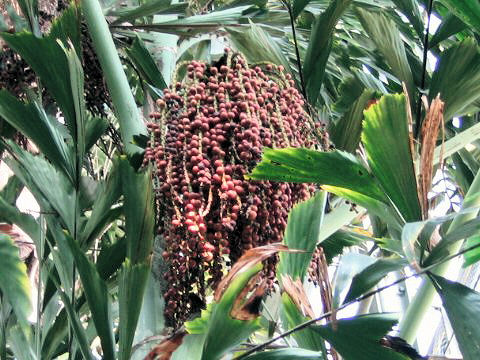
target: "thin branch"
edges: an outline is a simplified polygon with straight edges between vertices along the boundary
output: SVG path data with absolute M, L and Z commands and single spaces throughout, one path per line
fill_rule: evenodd
M 42 288 L 42 281 L 43 283 L 42 273 L 44 262 L 44 249 L 46 233 L 45 231 L 46 225 L 44 216 L 40 215 L 39 219 L 40 231 L 39 245 L 37 249 L 38 269 L 37 289 L 36 310 L 35 338 L 36 354 L 39 359 L 41 355 L 41 329 L 42 309 L 43 305 Z
M 393 286 L 406 281 L 411 278 L 419 276 L 429 272 L 437 266 L 476 248 L 480 248 L 480 243 L 479 243 L 458 252 L 445 258 L 438 262 L 424 268 L 419 272 L 401 278 L 389 284 L 372 291 L 368 292 L 361 296 L 340 306 L 333 311 L 337 312 L 357 302 L 364 300 Z M 235 358 L 235 360 L 243 359 L 253 353 L 263 349 L 267 346 L 279 340 L 296 332 L 304 329 L 332 315 L 332 311 L 329 311 L 318 317 L 305 322 L 267 341 L 252 348 L 241 355 Z
M 292 7 L 288 1 L 283 1 L 284 4 L 288 11 L 289 15 L 293 38 L 296 56 L 296 60 L 299 74 L 302 91 L 304 97 L 307 103 L 308 103 L 305 81 L 304 79 L 302 67 L 297 40 L 295 24 Z M 309 109 L 308 105 L 306 109 Z
M 415 129 L 415 137 L 416 139 L 419 135 L 420 130 L 422 121 L 421 120 L 421 104 L 422 92 L 425 86 L 426 72 L 426 67 L 428 55 L 429 33 L 431 19 L 431 15 L 433 7 L 433 0 L 430 0 L 427 11 L 427 26 L 425 32 L 424 38 L 423 61 L 422 68 L 421 89 L 417 105 L 417 109 Z

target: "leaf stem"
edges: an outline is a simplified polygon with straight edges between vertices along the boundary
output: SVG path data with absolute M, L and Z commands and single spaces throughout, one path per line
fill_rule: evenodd
M 6 321 L 4 312 L 5 306 L 3 306 L 2 301 L 2 296 L 0 296 L 0 359 L 5 359 L 7 358 L 7 354 L 6 331 Z
M 426 72 L 426 67 L 428 56 L 429 32 L 431 19 L 431 15 L 433 7 L 433 0 L 429 0 L 429 3 L 427 11 L 427 25 L 424 36 L 424 45 L 422 69 L 421 88 L 419 95 L 419 98 L 417 104 L 417 109 L 415 131 L 415 138 L 419 137 L 419 133 L 421 126 L 422 121 L 421 118 L 421 106 L 422 102 L 421 100 L 422 96 L 422 92 L 425 86 Z
M 307 103 L 308 103 L 308 101 L 305 82 L 304 79 L 301 61 L 297 40 L 295 24 L 295 20 L 293 14 L 292 8 L 289 2 L 285 1 L 283 2 L 287 9 L 289 14 L 290 21 L 294 43 L 296 58 L 297 65 L 300 78 L 300 81 L 303 95 Z M 307 109 L 309 108 L 307 105 Z
M 338 307 L 335 311 L 335 313 L 357 302 L 364 300 L 385 290 L 397 284 L 402 283 L 411 278 L 419 276 L 428 273 L 436 267 L 442 264 L 446 263 L 452 259 L 477 248 L 480 248 L 480 243 L 479 243 L 462 250 L 443 259 L 438 262 L 424 268 L 418 272 L 398 279 L 389 284 L 366 293 L 363 295 Z M 265 348 L 269 345 L 287 336 L 304 329 L 332 315 L 332 311 L 324 313 L 318 317 L 307 321 L 263 343 L 253 347 L 249 350 L 234 359 L 234 360 L 238 360 L 246 358 L 249 355 Z
M 43 264 L 44 248 L 46 232 L 45 231 L 45 218 L 42 213 L 39 217 L 40 230 L 39 247 L 37 250 L 38 266 L 38 280 L 37 289 L 36 312 L 35 340 L 37 358 L 40 359 L 41 357 L 41 327 L 42 295 L 42 272 Z
M 141 118 L 127 78 L 125 73 L 112 37 L 98 0 L 82 0 L 82 7 L 92 40 L 107 83 L 115 110 L 115 114 L 118 120 L 122 137 L 126 152 L 130 156 L 139 156 L 143 150 L 135 144 L 134 136 L 147 134 L 146 127 Z

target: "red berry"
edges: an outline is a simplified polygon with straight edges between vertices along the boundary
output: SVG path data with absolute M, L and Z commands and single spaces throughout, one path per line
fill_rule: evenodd
M 237 198 L 237 193 L 233 190 L 228 190 L 227 193 L 229 199 L 234 200 Z
M 209 262 L 213 260 L 213 254 L 210 252 L 203 252 L 201 255 L 204 261 Z
M 189 226 L 188 225 L 188 229 L 191 233 L 196 234 L 199 232 L 199 228 L 198 225 L 194 224 Z

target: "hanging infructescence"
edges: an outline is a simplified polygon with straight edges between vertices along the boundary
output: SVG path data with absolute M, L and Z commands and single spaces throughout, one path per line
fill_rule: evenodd
M 165 291 L 165 315 L 171 325 L 181 324 L 194 310 L 193 302 L 205 299 L 206 288 L 217 284 L 223 275 L 224 266 L 233 263 L 248 249 L 270 243 L 281 242 L 289 211 L 294 204 L 309 197 L 314 189 L 304 184 L 277 183 L 266 181 L 248 181 L 243 178 L 261 159 L 263 147 L 283 148 L 321 146 L 317 136 L 326 137 L 323 132 L 314 134 L 313 123 L 305 109 L 304 99 L 296 88 L 290 75 L 285 73 L 280 65 L 264 64 L 250 67 L 242 55 L 226 51 L 225 55 L 218 63 L 211 65 L 195 61 L 186 64 L 186 75 L 184 80 L 165 90 L 163 99 L 157 101 L 158 110 L 151 115 L 152 122 L 148 124 L 150 139 L 144 156 L 144 165 L 152 164 L 154 187 L 156 193 L 158 234 L 163 238 L 163 257 L 169 267 L 163 275 L 168 285 Z M 273 283 L 275 262 L 271 261 L 265 265 L 265 276 Z

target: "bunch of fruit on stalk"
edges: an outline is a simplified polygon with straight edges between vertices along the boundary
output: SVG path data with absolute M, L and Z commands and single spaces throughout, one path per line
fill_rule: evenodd
M 314 189 L 306 184 L 292 184 L 263 181 L 248 181 L 244 178 L 261 159 L 263 148 L 310 147 L 320 143 L 313 134 L 312 121 L 305 109 L 304 99 L 296 88 L 290 75 L 285 73 L 282 66 L 264 64 L 250 67 L 243 56 L 226 50 L 225 56 L 217 63 L 211 65 L 195 61 L 186 64 L 186 76 L 182 82 L 174 82 L 170 89 L 165 89 L 163 98 L 157 101 L 158 110 L 151 115 L 151 121 L 148 125 L 150 137 L 144 158 L 144 165 L 152 164 L 154 187 L 156 193 L 158 233 L 163 240 L 163 257 L 169 267 L 163 276 L 168 284 L 164 294 L 166 305 L 164 313 L 172 326 L 180 325 L 194 310 L 196 300 L 204 301 L 207 289 L 216 285 L 223 275 L 225 268 L 237 260 L 243 252 L 254 247 L 281 241 L 286 225 L 289 210 L 298 202 L 308 198 Z M 265 263 L 264 275 L 272 284 L 274 279 L 275 260 Z

